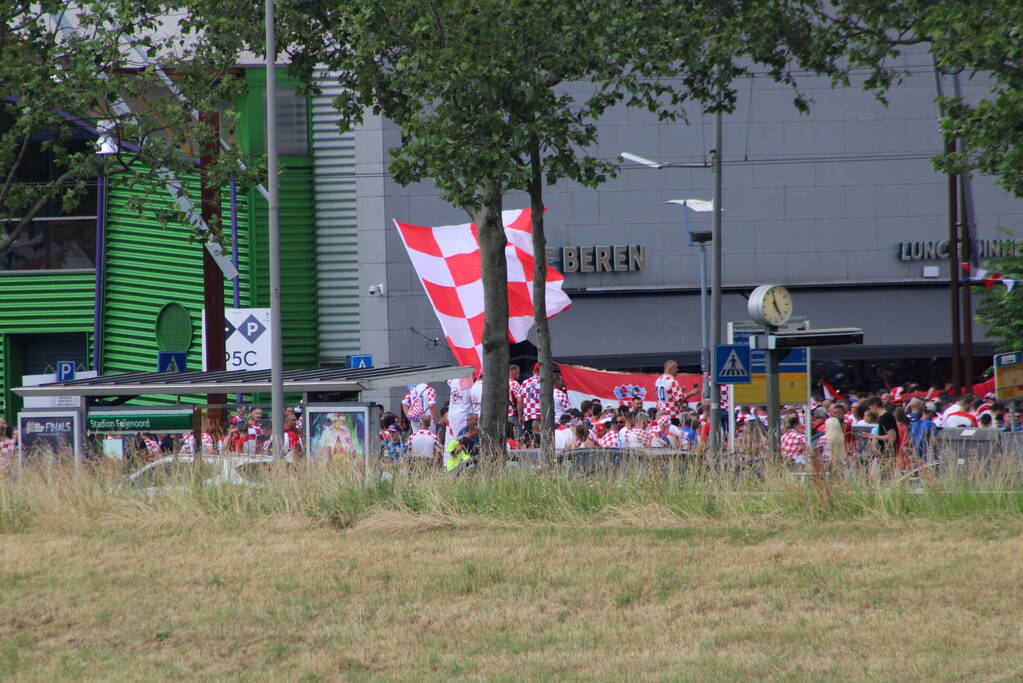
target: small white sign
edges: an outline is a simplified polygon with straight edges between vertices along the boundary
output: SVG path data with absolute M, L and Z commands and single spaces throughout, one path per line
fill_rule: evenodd
M 227 370 L 266 370 L 271 368 L 271 345 L 270 340 L 271 308 L 227 308 L 225 312 L 225 358 Z M 203 370 L 207 370 L 205 349 L 206 337 L 205 309 L 202 318 L 203 362 Z
M 77 408 L 79 404 L 79 396 L 28 396 L 23 398 L 23 408 Z M 22 375 L 22 386 L 37 386 L 57 382 L 57 373 L 48 373 L 44 374 Z M 76 379 L 82 379 L 95 378 L 98 374 L 93 370 L 76 372 Z

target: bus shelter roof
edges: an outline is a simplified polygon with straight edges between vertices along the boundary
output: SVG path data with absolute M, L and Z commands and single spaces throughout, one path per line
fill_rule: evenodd
M 117 374 L 31 386 L 15 387 L 13 391 L 22 396 L 117 396 L 255 393 L 271 392 L 271 370 L 237 371 L 143 372 Z M 308 370 L 284 370 L 283 375 L 284 391 L 298 393 L 361 392 L 464 377 L 473 373 L 473 367 L 441 364 L 389 366 L 360 369 L 323 368 Z

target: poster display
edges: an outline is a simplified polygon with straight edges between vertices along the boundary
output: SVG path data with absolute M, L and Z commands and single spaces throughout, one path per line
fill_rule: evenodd
M 19 446 L 19 461 L 22 465 L 30 461 L 64 457 L 78 459 L 81 454 L 81 441 L 80 437 L 81 423 L 80 411 L 74 410 L 55 411 L 29 411 L 18 413 L 18 426 L 20 435 Z
M 306 407 L 305 423 L 308 457 L 311 462 L 333 465 L 355 465 L 368 471 L 370 453 L 379 451 L 377 430 L 372 418 L 374 412 L 369 404 L 359 403 L 310 405 Z

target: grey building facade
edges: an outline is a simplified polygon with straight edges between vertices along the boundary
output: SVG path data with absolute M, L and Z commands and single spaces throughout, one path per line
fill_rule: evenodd
M 817 360 L 884 362 L 893 359 L 938 359 L 949 356 L 949 264 L 937 258 L 948 235 L 947 178 L 931 169 L 930 157 L 941 150 L 934 74 L 927 54 L 909 54 L 901 59 L 910 75 L 889 94 L 887 107 L 857 88 L 835 89 L 821 79 L 802 78 L 803 91 L 814 100 L 809 116 L 795 111 L 792 91 L 762 77 L 741 84 L 738 107 L 723 120 L 723 320 L 746 321 L 746 295 L 759 283 L 781 283 L 792 289 L 796 311 L 818 327 L 853 326 L 865 328 L 864 347 L 827 350 Z M 565 183 L 547 189 L 547 236 L 554 265 L 564 270 L 573 307 L 551 321 L 555 357 L 601 368 L 654 368 L 670 356 L 696 368 L 700 345 L 699 248 L 689 243 L 682 209 L 666 200 L 712 197 L 710 170 L 681 168 L 653 169 L 623 162 L 619 176 L 596 190 Z M 358 267 L 358 346 L 349 332 L 345 344 L 374 354 L 379 364 L 449 360 L 442 333 L 392 222 L 395 218 L 425 226 L 468 222 L 468 216 L 444 203 L 429 182 L 402 188 L 387 175 L 387 150 L 401 142 L 399 132 L 391 122 L 375 117 L 350 134 Z M 602 118 L 597 155 L 610 160 L 627 151 L 663 162 L 701 163 L 713 146 L 713 118 L 693 109 L 688 125 L 659 122 L 647 112 L 620 107 Z M 1004 240 L 1003 227 L 1023 238 L 1023 203 L 995 186 L 992 178 L 976 177 L 972 183 L 979 239 Z M 710 214 L 690 213 L 691 230 L 710 230 Z M 525 194 L 506 195 L 505 209 L 529 206 Z M 979 327 L 975 335 L 977 356 L 992 350 Z M 984 84 L 966 82 L 966 95 L 981 96 Z M 344 344 L 330 345 L 331 330 L 321 329 L 324 347 L 341 349 Z M 320 270 L 320 288 L 332 287 L 331 275 Z M 581 95 L 589 88 L 582 82 L 571 87 Z

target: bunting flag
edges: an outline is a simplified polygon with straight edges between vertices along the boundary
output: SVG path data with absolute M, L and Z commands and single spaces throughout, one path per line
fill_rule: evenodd
M 633 397 L 638 397 L 642 400 L 644 409 L 655 407 L 657 403 L 655 383 L 660 374 L 614 372 L 564 364 L 557 364 L 564 380 L 569 400 L 577 409 L 584 400 L 598 399 L 605 408 L 631 403 Z M 696 387 L 702 387 L 703 376 L 699 374 L 681 374 L 675 376 L 683 390 L 687 392 Z M 690 405 L 698 406 L 700 391 Z
M 473 223 L 436 227 L 425 227 L 394 221 L 413 265 L 432 305 L 457 363 L 482 369 L 482 341 L 484 321 L 484 302 L 480 251 L 477 227 Z M 532 242 L 531 210 L 503 211 L 502 217 L 508 242 L 505 249 L 508 271 L 509 341 L 515 343 L 525 340 L 534 323 L 532 290 L 534 261 Z M 571 307 L 571 301 L 562 290 L 564 275 L 548 266 L 546 286 L 546 311 L 548 319 Z
M 981 282 L 988 291 L 992 290 L 995 284 L 1001 282 L 1011 293 L 1019 280 L 1018 279 L 1006 277 L 997 272 L 989 274 L 988 269 L 978 268 L 972 268 L 970 264 L 963 261 L 960 265 L 964 274 L 960 278 L 960 282 Z

